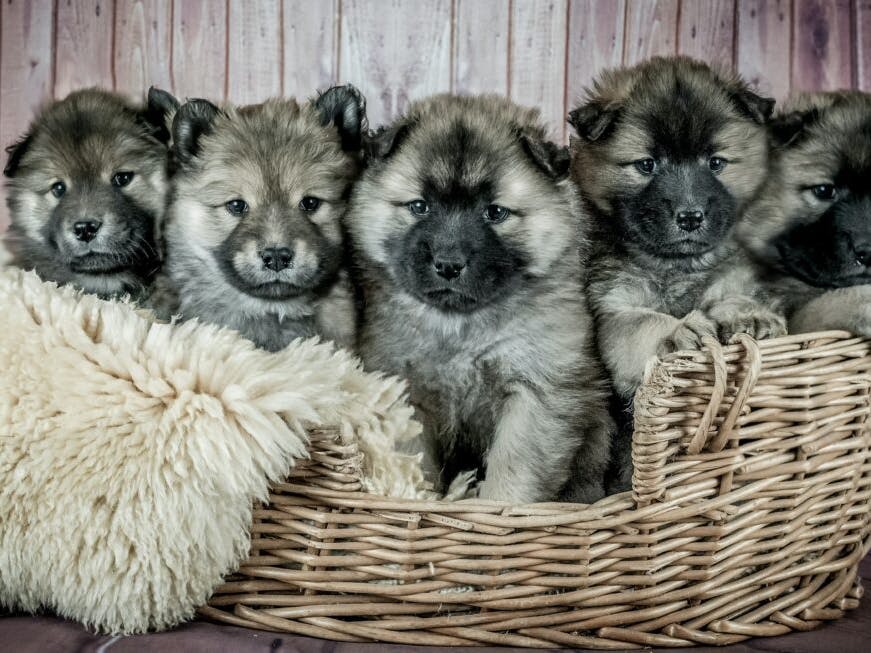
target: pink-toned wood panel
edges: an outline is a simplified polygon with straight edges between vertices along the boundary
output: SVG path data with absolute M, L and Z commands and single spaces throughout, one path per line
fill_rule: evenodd
M 281 4 L 279 0 L 230 0 L 228 5 L 227 36 L 228 47 L 227 60 L 227 99 L 237 104 L 255 103 L 282 93 L 282 33 Z
M 411 101 L 434 93 L 450 91 L 451 82 L 451 48 L 453 4 L 452 0 L 421 0 L 413 2 L 394 0 L 375 2 L 360 0 L 344 0 L 342 4 L 339 80 L 343 82 L 353 82 L 366 94 L 370 125 L 376 126 L 390 121 L 403 111 Z
M 334 83 L 338 75 L 338 14 L 340 7 L 338 0 L 320 0 L 316 2 L 309 0 L 283 0 L 283 95 L 304 98 L 312 96 L 316 90 L 324 90 Z
M 509 92 L 511 99 L 523 104 L 538 106 L 544 119 L 550 123 L 552 137 L 561 142 L 565 136 L 566 96 L 566 69 L 568 0 L 514 0 L 512 8 Z
M 854 73 L 854 80 L 857 87 L 865 91 L 871 92 L 871 0 L 855 0 L 854 11 L 856 26 L 856 41 L 854 45 L 855 53 L 856 69 Z
M 735 12 L 735 0 L 684 0 L 681 4 L 678 23 L 677 46 L 678 53 L 698 58 L 710 62 L 732 67 L 734 60 Z
M 623 62 L 627 65 L 634 64 L 651 56 L 676 54 L 677 27 L 679 4 L 678 0 L 627 0 Z
M 2 88 L 0 95 L 0 153 L 3 168 L 6 162 L 5 148 L 18 139 L 28 127 L 36 110 L 52 95 L 53 37 L 52 2 L 39 3 L 26 0 L 5 0 L 0 7 L 0 84 Z M 9 223 L 4 191 L 0 190 L 0 233 Z
M 456 0 L 454 36 L 453 69 L 453 92 L 467 94 L 489 92 L 507 95 L 509 81 L 510 3 L 505 0 Z
M 173 7 L 172 46 L 171 67 L 174 91 L 180 98 L 201 97 L 220 101 L 225 99 L 227 46 L 227 4 L 222 2 L 195 0 L 175 0 Z
M 114 74 L 116 89 L 134 97 L 141 97 L 149 86 L 155 86 L 173 92 L 171 68 L 172 40 L 172 0 L 116 0 L 115 19 L 115 43 Z
M 763 93 L 781 100 L 789 95 L 791 76 L 791 63 L 790 59 L 792 34 L 791 25 L 791 16 L 792 6 L 790 0 L 738 0 L 737 11 L 738 18 L 737 22 L 738 30 L 736 61 L 736 68 L 740 74 Z
M 793 31 L 793 59 L 791 84 L 792 90 L 826 90 L 851 87 L 852 83 L 852 37 L 853 29 L 850 0 L 794 0 Z
M 577 106 L 587 88 L 591 85 L 594 78 L 603 69 L 620 66 L 622 62 L 624 38 L 624 21 L 626 10 L 626 0 L 615 0 L 611 2 L 602 2 L 595 0 L 570 0 L 568 40 L 567 109 L 570 110 Z
M 113 41 L 114 19 L 114 3 L 109 0 L 58 0 L 56 11 L 56 31 L 54 95 L 61 98 L 74 89 L 91 86 L 114 87 L 113 70 L 114 45 Z

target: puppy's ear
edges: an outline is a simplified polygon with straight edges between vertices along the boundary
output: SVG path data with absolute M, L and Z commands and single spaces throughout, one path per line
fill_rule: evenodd
M 148 126 L 154 137 L 164 144 L 168 143 L 171 135 L 170 131 L 174 115 L 179 107 L 179 102 L 172 94 L 152 86 L 148 91 L 146 107 L 138 116 L 144 124 Z
M 552 142 L 531 137 L 525 134 L 520 134 L 520 141 L 524 151 L 538 168 L 554 180 L 558 181 L 568 176 L 570 165 L 570 155 L 567 147 L 560 147 Z
M 586 140 L 592 142 L 607 134 L 617 120 L 619 113 L 616 109 L 605 107 L 602 103 L 594 101 L 577 108 L 569 113 L 568 121 L 574 128 L 578 134 Z
M 362 136 L 366 126 L 366 102 L 362 94 L 353 86 L 349 85 L 331 87 L 318 97 L 315 104 L 320 113 L 322 124 L 326 126 L 331 124 L 336 127 L 340 135 L 343 151 L 360 151 L 362 143 Z
M 772 98 L 763 97 L 746 88 L 742 88 L 731 95 L 741 113 L 752 119 L 759 124 L 765 124 L 770 118 L 773 112 L 776 101 Z
M 10 178 L 14 177 L 18 170 L 22 159 L 31 145 L 33 140 L 33 132 L 29 132 L 23 136 L 16 142 L 8 146 L 6 149 L 8 156 L 7 162 L 4 168 L 3 172 L 5 176 Z
M 784 147 L 791 145 L 801 140 L 807 129 L 819 119 L 819 112 L 816 108 L 808 111 L 794 111 L 785 113 L 777 116 L 768 123 L 769 131 L 775 144 L 779 146 Z
M 199 138 L 211 132 L 213 123 L 220 111 L 215 105 L 205 99 L 194 99 L 188 101 L 179 108 L 173 121 L 172 135 L 173 139 L 173 150 L 177 161 L 183 164 L 189 163 L 199 152 Z
M 413 123 L 404 122 L 390 127 L 380 127 L 375 131 L 369 132 L 366 136 L 364 142 L 364 152 L 367 160 L 376 159 L 387 159 L 395 153 L 411 131 Z

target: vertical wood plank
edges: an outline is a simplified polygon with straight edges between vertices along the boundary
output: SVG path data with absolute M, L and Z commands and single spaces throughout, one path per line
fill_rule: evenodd
M 27 128 L 36 109 L 52 95 L 52 62 L 53 34 L 52 3 L 48 2 L 38 6 L 28 0 L 5 0 L 0 7 L 0 97 L 0 156 L 4 167 L 6 162 L 5 147 L 16 141 Z M 4 231 L 9 222 L 4 190 L 0 190 L 0 232 Z
M 791 70 L 790 56 L 792 35 L 791 16 L 791 5 L 789 0 L 738 0 L 737 42 L 736 65 L 737 71 L 749 82 L 755 86 L 763 93 L 780 100 L 785 99 L 790 93 Z
M 57 31 L 56 36 L 54 96 L 61 98 L 74 89 L 91 86 L 101 86 L 110 89 L 114 87 L 112 60 L 113 56 L 113 3 L 108 0 L 58 0 L 57 11 Z
M 458 93 L 469 94 L 491 92 L 507 95 L 509 86 L 508 75 L 508 56 L 510 13 L 510 3 L 503 0 L 457 0 L 455 21 L 454 82 L 453 90 Z
M 701 2 L 690 0 L 682 0 L 679 16 L 677 49 L 679 53 L 732 68 L 734 63 L 735 0 L 708 0 Z
M 230 32 L 228 36 L 227 83 L 228 99 L 237 104 L 246 104 L 259 102 L 269 97 L 281 95 L 282 89 L 281 5 L 279 0 L 266 0 L 255 2 L 240 0 L 230 0 L 228 22 Z
M 283 0 L 283 95 L 304 98 L 313 96 L 316 90 L 324 90 L 334 83 L 337 71 L 337 35 L 339 4 L 338 0 L 321 0 L 314 2 L 307 0 Z
M 115 45 L 114 74 L 117 90 L 136 98 L 143 97 L 149 86 L 154 85 L 172 92 L 173 88 L 170 61 L 172 49 L 172 0 L 116 0 L 115 21 Z
M 174 90 L 180 98 L 201 97 L 219 101 L 225 99 L 227 48 L 227 6 L 225 2 L 190 0 L 175 0 L 173 11 L 172 58 L 171 65 Z
M 661 55 L 673 55 L 676 51 L 676 34 L 678 14 L 678 0 L 627 0 L 627 4 L 623 61 L 625 65 L 632 65 L 652 56 Z
M 569 41 L 567 86 L 568 109 L 574 108 L 585 90 L 603 69 L 620 66 L 622 62 L 624 38 L 624 22 L 626 7 L 625 0 L 617 0 L 610 2 L 603 2 L 596 0 L 570 0 L 570 17 L 568 37 Z
M 449 91 L 451 82 L 452 0 L 391 0 L 374 3 L 367 0 L 345 0 L 342 4 L 339 80 L 355 83 L 367 97 L 370 123 L 373 127 L 390 121 L 405 109 L 410 101 L 433 93 Z
M 865 91 L 871 91 L 871 0 L 855 0 L 854 13 L 856 21 L 856 27 L 855 60 L 856 64 L 855 79 L 858 88 Z
M 825 90 L 851 87 L 852 83 L 852 30 L 850 8 L 850 0 L 794 0 L 792 90 Z
M 567 0 L 515 0 L 512 7 L 512 15 L 509 90 L 511 99 L 522 104 L 539 107 L 543 118 L 549 123 L 552 137 L 561 143 L 565 138 L 566 107 L 565 86 L 567 37 Z

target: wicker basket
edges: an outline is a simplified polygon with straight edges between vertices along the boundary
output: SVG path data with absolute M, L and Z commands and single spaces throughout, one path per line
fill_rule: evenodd
M 749 338 L 724 348 L 712 342 L 702 351 L 674 354 L 652 368 L 636 400 L 633 491 L 609 497 L 593 505 L 555 504 L 513 506 L 481 501 L 451 503 L 398 500 L 361 493 L 353 434 L 324 430 L 312 432 L 311 458 L 273 491 L 270 504 L 256 511 L 250 560 L 218 590 L 201 614 L 226 623 L 345 641 L 375 641 L 411 644 L 613 648 L 723 644 L 812 628 L 858 606 L 857 566 L 868 549 L 871 437 L 866 427 L 871 386 L 871 342 L 836 331 L 756 342 Z

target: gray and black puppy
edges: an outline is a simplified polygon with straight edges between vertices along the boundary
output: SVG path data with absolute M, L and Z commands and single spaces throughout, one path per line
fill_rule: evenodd
M 341 220 L 351 185 L 358 173 L 362 132 L 365 128 L 365 101 L 353 86 L 333 87 L 314 100 L 300 104 L 292 99 L 272 99 L 257 105 L 220 108 L 205 100 L 190 100 L 178 110 L 173 125 L 174 170 L 166 226 L 167 278 L 178 300 L 175 305 L 157 307 L 164 318 L 173 313 L 231 327 L 264 349 L 277 351 L 297 337 L 321 336 L 348 347 L 354 340 L 354 299 L 344 268 Z
M 856 90 L 804 95 L 794 98 L 770 124 L 774 142 L 772 169 L 759 199 L 750 206 L 746 219 L 738 228 L 738 237 L 751 254 L 761 277 L 782 304 L 789 318 L 790 331 L 798 333 L 832 329 L 846 329 L 865 336 L 871 336 L 871 95 Z
M 761 339 L 785 333 L 784 317 L 764 306 L 765 296 L 749 269 L 738 264 L 739 251 L 733 228 L 765 179 L 768 163 L 766 123 L 775 103 L 756 94 L 739 78 L 685 57 L 655 58 L 634 67 L 607 71 L 596 80 L 583 105 L 571 112 L 569 120 L 580 136 L 572 142 L 573 176 L 595 219 L 596 234 L 588 291 L 596 322 L 600 350 L 628 422 L 631 402 L 650 358 L 672 351 L 698 348 L 704 335 L 726 340 L 742 331 Z M 630 475 L 628 429 L 624 425 L 615 453 L 621 461 L 617 489 L 626 488 Z
M 396 123 L 372 137 L 367 168 L 354 190 L 346 222 L 360 273 L 364 305 L 359 345 L 366 366 L 408 378 L 411 398 L 425 429 L 417 449 L 423 453 L 425 468 L 441 492 L 464 470 L 486 470 L 478 492 L 483 498 L 520 503 L 553 500 L 594 501 L 603 495 L 602 480 L 612 426 L 607 412 L 604 374 L 593 350 L 592 324 L 582 291 L 583 216 L 568 174 L 568 153 L 546 140 L 546 130 L 537 112 L 496 96 L 458 97 L 443 95 L 415 103 Z
M 36 271 L 43 279 L 72 285 L 105 298 L 128 294 L 135 299 L 143 298 L 161 262 L 157 244 L 165 206 L 167 182 L 167 143 L 170 137 L 165 118 L 179 105 L 170 94 L 151 88 L 146 105 L 135 104 L 120 95 L 95 88 L 77 91 L 41 111 L 20 141 L 8 148 L 9 158 L 5 167 L 11 223 L 4 240 L 15 265 Z

